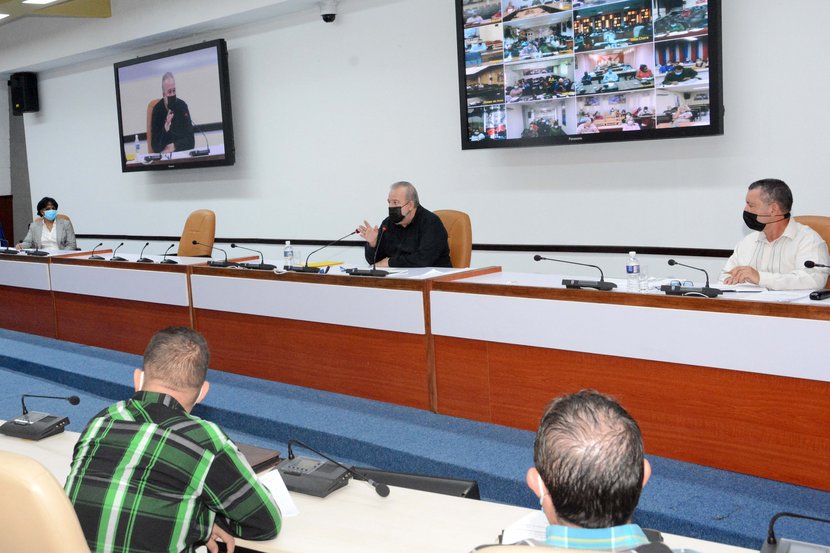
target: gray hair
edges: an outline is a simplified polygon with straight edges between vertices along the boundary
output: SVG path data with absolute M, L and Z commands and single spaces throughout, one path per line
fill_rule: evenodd
M 788 185 L 780 179 L 768 178 L 755 181 L 749 186 L 748 190 L 760 189 L 762 200 L 766 203 L 777 203 L 785 213 L 789 213 L 792 209 L 793 199 L 792 193 Z
M 399 188 L 406 188 L 406 196 L 407 201 L 412 201 L 416 207 L 420 206 L 418 193 L 415 187 L 410 182 L 404 181 L 399 181 L 394 183 L 390 186 L 390 190 L 395 190 Z
M 166 72 L 163 76 L 161 81 L 162 85 L 162 91 L 164 88 L 164 82 L 168 80 L 172 80 L 175 81 L 175 79 L 174 75 L 170 72 Z

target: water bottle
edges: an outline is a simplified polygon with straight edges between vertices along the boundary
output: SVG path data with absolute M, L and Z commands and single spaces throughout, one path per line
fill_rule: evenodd
M 283 251 L 284 261 L 284 266 L 289 267 L 293 266 L 293 248 L 291 245 L 290 241 L 286 241 L 285 246 Z
M 135 154 L 135 159 L 138 160 L 140 155 L 140 144 L 139 137 L 136 133 L 134 142 Z
M 626 265 L 627 285 L 627 292 L 636 293 L 640 292 L 640 264 L 635 251 L 629 251 L 629 258 Z

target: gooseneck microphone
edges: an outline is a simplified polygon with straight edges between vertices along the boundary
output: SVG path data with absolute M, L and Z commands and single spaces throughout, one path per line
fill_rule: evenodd
M 532 258 L 537 262 L 543 260 L 596 268 L 600 273 L 600 280 L 596 281 L 565 279 L 562 280 L 562 284 L 567 288 L 576 289 L 595 289 L 601 291 L 610 291 L 617 287 L 615 283 L 605 281 L 602 269 L 596 265 L 582 263 L 565 260 L 544 257 L 537 254 Z
M 144 252 L 146 248 L 151 243 L 147 242 L 146 242 L 142 249 L 140 253 L 139 258 L 137 261 L 139 263 L 152 263 L 155 262 L 151 259 L 143 257 Z
M 295 439 L 291 439 L 287 442 L 288 450 L 288 459 L 291 460 L 295 458 L 292 447 L 295 443 L 319 455 L 325 459 L 333 463 L 346 471 L 356 479 L 364 481 L 375 489 L 376 493 L 382 497 L 387 497 L 391 491 L 386 484 L 376 482 L 367 476 L 355 470 L 344 465 L 314 448 L 309 446 L 301 441 Z
M 21 396 L 22 414 L 25 415 L 30 414 L 25 404 L 25 398 L 35 398 L 56 399 L 60 399 L 68 401 L 72 405 L 78 405 L 80 402 L 80 398 L 74 395 L 66 397 L 58 396 L 50 396 L 29 394 L 25 394 Z
M 175 245 L 175 243 L 172 243 L 166 250 L 163 255 L 163 260 L 159 263 L 164 264 L 178 264 L 178 261 L 172 260 L 173 259 L 168 259 L 167 256 L 171 248 L 172 249 Z
M 350 269 L 346 270 L 346 273 L 353 276 L 361 276 L 384 277 L 388 275 L 390 271 L 380 270 L 376 269 L 377 258 L 380 245 L 385 232 L 387 230 L 387 226 L 383 225 L 380 230 L 376 243 L 374 253 L 372 267 L 371 269 Z
M 239 244 L 232 243 L 230 248 L 237 248 L 258 253 L 260 257 L 260 263 L 244 263 L 239 266 L 251 269 L 260 270 L 273 270 L 277 267 L 272 264 L 264 264 L 264 255 L 261 251 L 238 245 Z
M 0 426 L 0 434 L 36 441 L 62 432 L 70 422 L 68 417 L 39 412 L 31 412 L 26 408 L 25 398 L 40 398 L 64 400 L 75 406 L 81 402 L 78 396 L 71 396 L 65 397 L 28 394 L 23 394 L 21 398 L 22 414 L 6 422 Z
M 677 265 L 689 268 L 703 272 L 706 277 L 705 287 L 701 288 L 667 285 L 663 285 L 659 288 L 668 295 L 699 296 L 703 296 L 713 298 L 724 293 L 722 290 L 710 287 L 710 282 L 708 273 L 705 269 L 681 263 L 673 259 L 669 259 L 667 262 L 669 266 L 673 266 Z
M 794 541 L 787 538 L 781 538 L 781 544 L 776 536 L 774 530 L 774 526 L 778 519 L 784 517 L 801 519 L 825 523 L 830 523 L 830 519 L 789 512 L 778 512 L 770 519 L 767 536 L 761 549 L 761 553 L 775 553 L 779 550 L 785 552 L 795 550 L 796 543 L 799 550 L 821 550 L 826 548 L 820 545 Z
M 112 256 L 109 261 L 127 261 L 126 259 L 120 256 L 116 256 L 115 254 L 117 253 L 118 249 L 124 245 L 124 242 L 121 242 L 115 249 L 113 252 Z
M 94 260 L 105 260 L 102 256 L 94 254 L 96 250 L 104 244 L 102 243 L 98 243 L 93 249 L 89 258 L 87 259 Z
M 814 261 L 808 260 L 804 262 L 804 266 L 807 268 L 813 268 L 817 267 L 824 268 L 830 268 L 830 266 L 822 264 L 815 263 Z
M 19 253 L 16 249 L 8 247 L 10 246 L 10 245 L 9 241 L 4 239 L 0 239 L 0 243 L 5 242 L 6 245 L 4 250 L 0 250 L 0 254 L 15 255 Z
M 193 157 L 209 155 L 210 153 L 210 149 L 208 140 L 207 136 L 200 126 L 195 123 L 191 116 L 191 122 L 194 128 L 197 128 L 204 138 L 206 147 L 203 149 L 194 149 L 189 152 L 189 156 Z
M 357 229 L 344 236 L 322 246 L 310 252 L 306 258 L 305 263 L 301 266 L 291 265 L 293 266 L 285 266 L 284 269 L 294 272 L 317 273 L 321 272 L 319 267 L 309 267 L 308 263 L 311 256 L 316 253 L 330 246 L 334 245 L 359 232 Z
M 228 256 L 226 250 L 217 247 L 213 245 L 202 243 L 196 240 L 192 240 L 192 245 L 199 245 L 210 248 L 212 250 L 218 250 L 224 254 L 224 261 L 218 261 L 212 260 L 208 261 L 208 266 L 219 267 L 235 267 L 239 264 L 232 262 L 228 262 Z

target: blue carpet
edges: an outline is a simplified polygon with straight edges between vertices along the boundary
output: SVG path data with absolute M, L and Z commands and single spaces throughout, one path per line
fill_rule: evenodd
M 306 442 L 345 462 L 384 469 L 478 480 L 484 499 L 531 507 L 539 505 L 524 483 L 526 470 L 532 463 L 533 433 L 430 413 L 425 411 L 210 370 L 211 391 L 203 404 L 194 408 L 194 414 L 216 421 L 236 440 L 286 451 L 286 442 L 293 437 Z M 777 511 L 792 511 L 830 517 L 830 493 L 657 457 L 650 456 L 654 475 L 644 491 L 635 519 L 641 525 L 669 532 L 759 549 L 770 517 Z M 139 356 L 0 330 L 0 418 L 8 418 L 20 412 L 20 393 L 81 396 L 80 406 L 57 405 L 51 400 L 29 400 L 28 408 L 70 415 L 70 430 L 80 431 L 90 417 L 114 401 L 132 395 L 132 371 L 142 363 Z M 779 535 L 810 542 L 830 543 L 826 528 L 813 522 L 782 520 Z

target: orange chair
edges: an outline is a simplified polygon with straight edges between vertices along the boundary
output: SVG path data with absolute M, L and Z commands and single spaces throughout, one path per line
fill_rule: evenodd
M 472 236 L 471 221 L 469 215 L 463 212 L 454 210 L 438 210 L 434 212 L 441 220 L 446 230 L 447 230 L 451 261 L 454 268 L 465 268 L 470 267 L 472 247 Z
M 178 256 L 195 257 L 211 257 L 213 244 L 215 239 L 215 213 L 207 209 L 200 209 L 191 213 L 188 217 L 184 226 L 177 254 Z M 194 240 L 209 246 L 195 245 L 193 244 Z
M 830 246 L 830 217 L 824 216 L 798 216 L 793 218 L 798 222 L 812 228 L 817 233 L 818 233 L 828 246 Z M 830 279 L 829 277 L 825 287 L 830 289 Z

